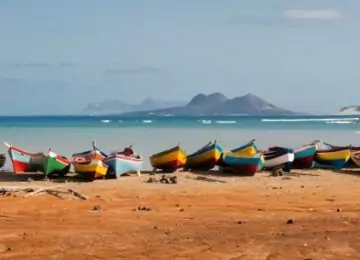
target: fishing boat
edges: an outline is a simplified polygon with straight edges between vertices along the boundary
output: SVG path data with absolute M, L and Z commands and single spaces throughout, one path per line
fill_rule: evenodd
M 93 140 L 93 149 L 85 151 L 86 152 L 76 153 L 72 155 L 72 163 L 74 167 L 74 171 L 79 174 L 89 179 L 93 180 L 97 178 L 104 178 L 108 171 L 108 166 L 104 163 L 104 159 L 108 156 L 98 148 Z
M 14 146 L 4 141 L 4 145 L 8 148 L 8 153 L 12 162 L 13 170 L 15 174 L 33 173 L 38 171 L 42 169 L 37 165 L 32 163 L 35 159 L 41 158 L 45 156 L 45 154 L 41 152 L 37 153 L 31 153 L 24 150 L 20 148 Z
M 179 144 L 172 148 L 150 156 L 150 162 L 155 171 L 158 169 L 163 171 L 166 172 L 174 172 L 178 169 L 183 167 L 185 164 L 187 159 L 187 155 L 185 151 L 180 148 L 180 144 Z
M 259 151 L 256 146 L 255 143 L 255 139 L 250 140 L 248 143 L 237 148 L 232 149 L 230 152 L 233 154 L 241 156 L 255 156 Z
M 294 159 L 291 165 L 291 168 L 296 169 L 308 169 L 313 168 L 314 164 L 314 156 L 316 152 L 316 146 L 314 145 L 310 145 L 306 146 L 303 146 L 296 150 L 295 149 L 294 155 Z
M 64 156 L 59 155 L 55 153 L 49 149 L 48 154 L 42 156 L 31 158 L 30 163 L 36 168 L 40 171 L 44 173 L 46 177 L 55 174 L 59 176 L 63 176 L 67 174 L 69 171 L 71 164 L 69 160 Z
M 294 160 L 294 152 L 292 149 L 281 147 L 272 147 L 267 150 L 269 151 L 264 152 L 264 168 L 269 170 L 277 168 L 281 168 L 289 170 L 290 169 L 290 165 Z
M 210 141 L 209 143 L 195 152 L 187 156 L 186 164 L 185 167 L 186 169 L 195 170 L 205 170 L 203 171 L 209 170 L 215 167 L 219 161 L 221 154 L 223 150 L 222 148 L 216 141 L 212 142 Z
M 360 151 L 351 151 L 351 158 L 353 162 L 354 162 L 356 166 L 360 168 Z
M 109 173 L 114 173 L 116 177 L 117 178 L 118 178 L 122 175 L 131 172 L 136 172 L 140 177 L 140 173 L 143 163 L 143 158 L 139 155 L 134 153 L 132 146 L 128 146 L 130 147 L 127 147 L 122 151 L 113 152 L 106 157 L 104 161 L 108 166 L 109 168 Z
M 350 147 L 347 147 L 343 148 L 335 148 L 331 149 L 317 150 L 315 154 L 314 159 L 316 163 L 314 167 L 321 168 L 332 168 L 338 170 L 344 167 L 346 163 L 350 158 L 351 154 Z
M 99 178 L 105 178 L 106 175 L 108 170 L 108 166 L 101 160 L 92 158 L 90 155 L 90 157 L 86 157 L 76 156 L 77 157 L 73 157 L 72 164 L 73 162 L 74 170 L 75 172 L 87 178 L 88 179 L 93 180 Z
M 5 165 L 6 159 L 6 155 L 4 154 L 0 154 L 0 168 L 1 168 Z
M 317 150 L 324 150 L 341 149 L 339 148 L 345 149 L 350 148 L 351 153 L 352 152 L 356 152 L 360 151 L 360 147 L 358 146 L 354 146 L 350 145 L 346 146 L 340 146 L 334 145 L 324 142 L 321 140 L 316 140 L 311 143 L 314 144 L 315 144 L 317 148 Z M 350 157 L 346 163 L 345 162 L 344 168 L 357 168 L 358 166 L 351 156 Z
M 226 166 L 225 168 L 230 170 L 240 175 L 245 176 L 252 176 L 258 171 L 262 169 L 264 161 L 263 155 L 260 153 L 258 153 L 253 156 L 240 156 L 236 154 L 227 153 L 222 155 L 222 169 L 225 165 Z
M 82 152 L 73 154 L 72 157 L 90 157 L 93 159 L 104 160 L 107 156 L 107 154 L 100 150 L 96 145 L 95 141 L 93 141 L 92 144 L 92 149 Z

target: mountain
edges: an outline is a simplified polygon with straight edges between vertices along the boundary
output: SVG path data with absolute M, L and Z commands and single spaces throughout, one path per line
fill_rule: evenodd
M 142 101 L 141 103 L 137 104 L 133 104 L 114 99 L 115 100 L 109 100 L 101 102 L 92 103 L 88 104 L 84 111 L 85 113 L 98 114 L 107 114 L 132 112 L 136 111 L 153 110 L 172 107 L 177 106 L 181 106 L 187 103 L 186 102 L 178 101 L 170 101 L 158 100 L 147 98 Z
M 352 106 L 348 106 L 341 108 L 339 112 L 338 113 L 338 114 L 345 115 L 360 115 L 360 106 L 355 106 L 356 105 Z
M 208 95 L 200 93 L 194 97 L 184 106 L 177 106 L 169 108 L 139 111 L 127 113 L 123 115 L 170 115 L 168 114 L 179 116 L 197 116 L 202 115 L 206 116 L 215 115 L 258 115 L 265 114 L 269 115 L 290 114 L 297 114 L 289 110 L 278 107 L 250 93 L 243 96 L 230 99 L 220 93 L 215 93 Z

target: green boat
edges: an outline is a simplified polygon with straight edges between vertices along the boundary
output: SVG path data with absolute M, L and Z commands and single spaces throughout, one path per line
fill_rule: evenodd
M 36 169 L 37 169 L 45 174 L 45 176 L 50 176 L 54 174 L 56 174 L 60 177 L 64 176 L 65 175 L 69 172 L 70 166 L 70 162 L 66 157 L 58 155 L 50 150 L 49 149 L 48 155 L 44 154 L 44 156 L 33 158 L 30 160 L 30 164 Z

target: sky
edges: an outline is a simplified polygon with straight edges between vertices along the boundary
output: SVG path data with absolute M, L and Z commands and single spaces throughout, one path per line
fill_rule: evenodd
M 188 100 L 198 93 L 222 92 L 229 98 L 246 94 L 250 92 L 278 106 L 301 112 L 328 113 L 335 112 L 345 105 L 360 105 L 360 0 L 190 0 L 131 0 L 126 1 L 112 0 L 13 0 L 0 2 L 0 89 L 1 93 L 0 114 L 59 114 L 78 113 L 90 102 L 118 99 L 135 104 L 148 97 L 171 100 Z

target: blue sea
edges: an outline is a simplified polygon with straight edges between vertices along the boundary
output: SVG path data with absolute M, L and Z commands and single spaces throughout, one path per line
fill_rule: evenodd
M 308 115 L 300 116 L 226 116 L 194 117 L 156 116 L 140 117 L 104 116 L 0 116 L 0 139 L 32 152 L 46 151 L 50 148 L 55 152 L 68 156 L 74 153 L 90 149 L 92 140 L 96 140 L 98 146 L 106 152 L 120 149 L 127 145 L 132 144 L 137 152 L 146 157 L 180 143 L 187 152 L 191 153 L 211 140 L 216 140 L 225 148 L 229 149 L 240 146 L 252 139 L 256 139 L 259 147 L 263 149 L 269 146 L 275 145 L 291 147 L 295 148 L 308 143 L 316 139 L 321 139 L 327 142 L 339 145 L 344 144 L 360 145 L 360 126 L 359 122 L 360 116 Z M 149 163 L 146 159 L 145 168 L 149 168 Z M 2 152 L 6 151 L 4 146 Z M 7 163 L 7 167 L 11 164 Z

